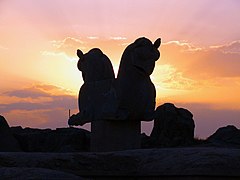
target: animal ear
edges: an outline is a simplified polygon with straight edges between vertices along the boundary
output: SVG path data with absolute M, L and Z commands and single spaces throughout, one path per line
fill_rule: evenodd
M 77 56 L 81 59 L 82 59 L 84 55 L 82 51 L 78 49 L 77 52 Z
M 161 42 L 161 38 L 159 38 L 154 42 L 154 46 L 157 50 L 160 46 Z

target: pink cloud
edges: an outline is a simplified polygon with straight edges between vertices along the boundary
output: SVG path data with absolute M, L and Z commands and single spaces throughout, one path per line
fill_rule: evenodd
M 211 46 L 210 48 L 214 50 L 219 50 L 223 52 L 224 53 L 235 53 L 240 54 L 240 40 L 236 40 L 238 41 L 234 41 L 228 44 L 217 46 Z

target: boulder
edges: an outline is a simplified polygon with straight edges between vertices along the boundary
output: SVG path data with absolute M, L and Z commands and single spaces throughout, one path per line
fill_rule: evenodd
M 185 146 L 190 144 L 193 143 L 194 137 L 194 130 L 195 126 L 192 113 L 185 109 L 175 107 L 174 104 L 169 103 L 165 103 L 157 108 L 155 113 L 154 126 L 150 136 L 151 142 L 155 147 L 166 147 Z
M 14 135 L 19 142 L 22 148 L 25 152 L 74 152 L 87 151 L 89 150 L 90 138 L 90 134 L 91 133 L 86 130 L 78 128 L 57 128 L 56 130 L 46 129 L 35 129 L 29 128 L 15 127 L 11 127 L 12 131 Z
M 0 115 L 0 151 L 3 152 L 8 152 L 21 151 L 20 147 L 17 141 L 14 137 L 11 132 L 11 130 L 6 120 L 3 116 Z
M 229 126 L 219 128 L 215 133 L 208 138 L 207 139 L 208 142 L 215 146 L 228 147 L 235 147 L 240 148 L 240 130 L 236 128 L 236 127 L 232 125 L 227 125 Z

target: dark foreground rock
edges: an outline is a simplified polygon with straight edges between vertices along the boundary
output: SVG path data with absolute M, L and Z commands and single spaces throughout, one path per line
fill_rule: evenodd
M 19 180 L 34 179 L 57 179 L 55 180 L 64 179 L 72 179 L 70 180 L 84 179 L 72 174 L 59 171 L 55 170 L 48 169 L 42 168 L 38 168 L 20 167 L 0 167 L 0 173 L 1 179 L 15 179 Z
M 207 142 L 211 143 L 212 146 L 225 147 L 231 147 L 240 148 L 240 130 L 236 128 L 236 127 L 232 125 L 227 125 L 229 126 L 219 128 L 215 133 L 208 138 L 207 137 Z
M 87 177 L 122 177 L 133 177 L 131 178 L 150 177 L 154 178 L 161 177 L 212 177 L 222 177 L 229 178 L 240 177 L 240 149 L 218 148 L 208 148 L 167 148 L 157 149 L 137 150 L 101 153 L 0 153 L 0 176 L 1 178 L 4 173 L 6 178 L 6 172 L 1 168 L 9 168 L 5 170 L 9 171 L 13 168 L 17 168 L 17 170 L 23 168 L 23 172 L 19 171 L 19 176 L 25 173 L 24 169 L 29 168 L 36 170 L 38 169 L 42 171 L 44 169 L 48 172 L 47 170 L 55 171 L 74 175 L 72 176 Z M 9 177 L 11 177 L 11 173 L 9 173 Z
M 78 128 L 58 128 L 55 130 L 47 129 L 43 129 L 23 128 L 19 126 L 20 127 L 12 127 L 11 129 L 14 136 L 18 141 L 21 147 L 22 151 L 29 152 L 74 152 L 89 151 L 90 141 L 90 132 L 86 130 Z
M 2 152 L 7 151 L 5 152 L 21 151 L 20 147 L 17 140 L 16 140 L 12 134 L 11 130 L 6 120 L 3 116 L 0 115 L 0 151 Z
M 150 136 L 152 145 L 154 147 L 168 147 L 185 146 L 190 145 L 193 143 L 194 137 L 194 130 L 195 126 L 192 113 L 186 109 L 180 108 L 175 107 L 174 104 L 168 103 L 166 103 L 162 105 L 158 107 L 157 107 L 155 116 L 154 125 L 153 129 Z

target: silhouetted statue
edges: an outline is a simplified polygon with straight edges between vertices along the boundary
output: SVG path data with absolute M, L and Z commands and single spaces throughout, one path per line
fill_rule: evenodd
M 77 50 L 77 54 L 79 58 L 78 64 L 77 65 L 78 69 L 82 72 L 82 76 L 84 83 L 80 88 L 78 101 L 79 107 L 79 113 L 71 116 L 68 122 L 69 125 L 82 125 L 93 120 L 98 119 L 102 111 L 101 107 L 103 102 L 106 101 L 107 95 L 111 88 L 115 78 L 113 68 L 111 62 L 107 56 L 98 48 L 93 48 L 88 53 L 84 54 L 81 50 Z
M 136 40 L 126 48 L 122 56 L 117 78 L 115 81 L 112 65 L 107 56 L 102 53 L 100 49 L 94 48 L 84 55 L 81 50 L 76 51 L 79 58 L 78 64 L 78 68 L 82 73 L 84 83 L 79 92 L 79 113 L 70 117 L 69 121 L 69 125 L 82 125 L 87 122 L 91 122 L 97 120 L 132 120 L 145 121 L 152 120 L 153 118 L 155 107 L 155 97 L 156 95 L 155 88 L 150 78 L 155 66 L 155 61 L 159 60 L 160 54 L 158 50 L 161 43 L 161 38 L 157 39 L 153 44 L 149 39 L 143 37 Z
M 88 83 L 93 82 L 100 81 L 104 80 L 113 79 L 115 78 L 113 68 L 111 62 L 107 56 L 99 49 L 97 48 L 93 48 L 95 49 L 91 49 L 88 53 L 84 54 L 83 53 L 82 51 L 78 49 L 77 52 L 79 59 L 77 66 L 80 71 L 82 72 L 82 76 L 84 81 L 84 83 Z
M 118 110 L 119 114 L 124 118 L 121 119 L 140 120 L 152 120 L 154 112 L 155 106 L 155 99 L 156 93 L 154 85 L 150 78 L 155 66 L 155 61 L 159 60 L 160 54 L 158 50 L 161 43 L 161 38 L 157 39 L 154 44 L 148 39 L 143 37 L 138 39 L 133 43 L 128 46 L 125 50 L 122 56 L 119 69 L 117 78 L 116 87 L 118 102 Z
M 98 49 L 93 49 L 84 55 L 80 50 L 76 51 L 79 58 L 78 65 L 79 70 L 82 71 L 82 75 L 84 83 L 80 89 L 79 96 L 79 113 L 70 117 L 69 122 L 68 120 L 69 125 L 82 125 L 88 122 L 91 122 L 91 151 L 109 151 L 131 149 L 135 149 L 140 148 L 141 140 L 141 121 L 145 121 L 152 120 L 154 116 L 155 104 L 155 97 L 156 95 L 155 88 L 150 78 L 155 66 L 155 61 L 159 60 L 160 54 L 158 50 L 161 43 L 161 38 L 157 39 L 153 44 L 149 39 L 143 37 L 138 39 L 127 47 L 124 52 L 121 59 L 118 75 L 116 80 L 114 77 L 113 69 L 110 60 Z

